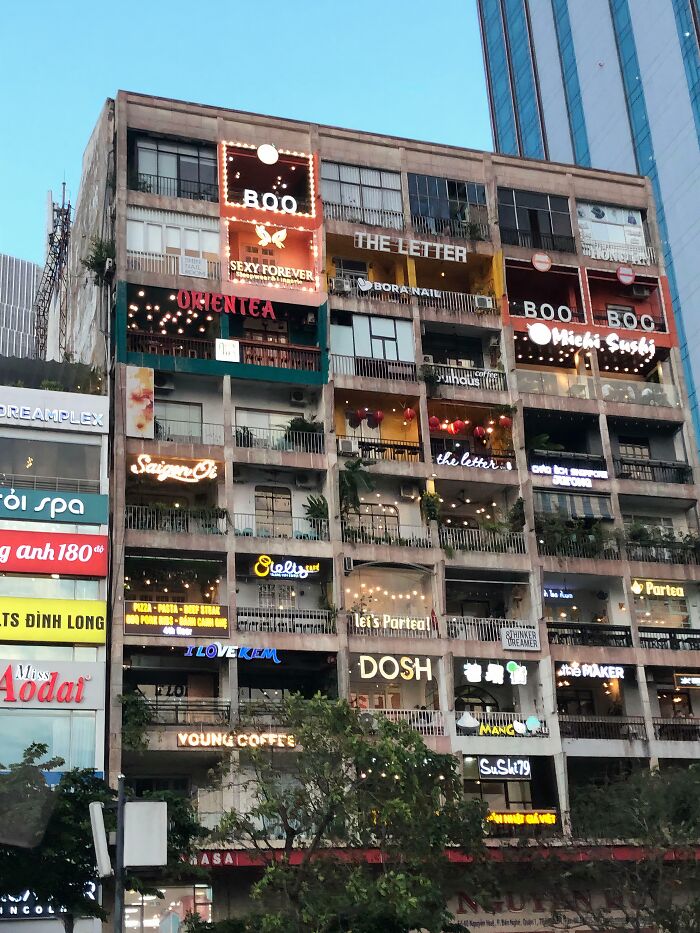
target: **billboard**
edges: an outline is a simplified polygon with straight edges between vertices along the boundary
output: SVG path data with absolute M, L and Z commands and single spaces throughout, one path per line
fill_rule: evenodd
M 73 576 L 105 577 L 107 573 L 108 540 L 106 535 L 91 535 L 5 530 L 0 529 L 0 572 L 43 574 L 57 573 Z
M 108 496 L 99 494 L 71 492 L 52 492 L 34 489 L 16 489 L 0 485 L 0 519 L 45 522 L 55 522 L 75 524 L 108 524 Z
M 0 596 L 0 641 L 71 644 L 104 644 L 106 640 L 106 602 L 97 600 L 43 599 Z
M 223 636 L 228 634 L 229 625 L 226 607 L 215 604 L 200 604 L 139 601 L 127 601 L 125 604 L 124 629 L 126 635 L 132 634 L 170 637 Z
M 11 427 L 26 427 L 51 431 L 61 431 L 100 434 L 109 433 L 109 401 L 107 397 L 64 392 L 58 392 L 18 387 L 0 386 L 0 425 Z

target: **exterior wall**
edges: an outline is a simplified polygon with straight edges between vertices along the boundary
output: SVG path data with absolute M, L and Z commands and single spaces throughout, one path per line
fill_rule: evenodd
M 5 255 L 0 255 L 0 356 L 34 357 L 34 330 L 32 312 L 32 305 L 42 271 L 39 266 L 30 262 Z

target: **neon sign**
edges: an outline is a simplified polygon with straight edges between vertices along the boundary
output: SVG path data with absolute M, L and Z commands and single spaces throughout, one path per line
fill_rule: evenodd
M 432 680 L 432 668 L 431 661 L 428 657 L 422 662 L 420 658 L 403 656 L 398 659 L 392 656 L 383 656 L 378 659 L 367 655 L 361 655 L 359 660 L 360 668 L 360 678 L 365 679 L 372 679 L 379 674 L 383 679 L 391 681 L 395 680 L 399 677 L 404 680 L 421 680 L 421 674 L 425 674 L 425 680 Z
M 666 596 L 680 598 L 685 598 L 684 586 L 659 583 L 652 580 L 648 580 L 641 582 L 635 579 L 631 585 L 632 592 L 637 596 L 644 594 L 648 596 L 661 597 Z
M 265 263 L 260 263 L 244 260 L 230 260 L 229 269 L 232 279 L 244 278 L 248 280 L 264 283 L 275 283 L 281 285 L 295 285 L 306 282 L 315 283 L 315 276 L 313 270 Z
M 480 736 L 517 737 L 528 737 L 539 734 L 543 734 L 543 723 L 535 716 L 529 716 L 523 721 L 514 718 L 511 722 L 492 722 L 487 720 L 483 721 L 478 719 L 467 710 L 462 715 L 456 722 L 457 727 L 472 734 L 476 733 Z
M 255 648 L 226 645 L 219 642 L 206 645 L 188 645 L 183 654 L 187 657 L 205 657 L 211 659 L 220 659 L 263 660 L 271 660 L 276 664 L 280 664 L 281 660 L 277 657 L 277 649 L 271 648 Z
M 499 463 L 492 457 L 484 457 L 472 455 L 470 451 L 465 450 L 460 458 L 455 457 L 452 451 L 444 451 L 438 454 L 435 458 L 436 465 L 444 465 L 452 467 L 461 466 L 461 467 L 494 470 L 512 470 L 513 466 L 511 460 L 506 460 Z
M 532 474 L 551 476 L 553 485 L 558 486 L 581 488 L 592 488 L 592 480 L 606 480 L 610 477 L 606 470 L 566 467 L 560 465 L 538 464 L 531 464 L 531 470 Z
M 553 345 L 585 350 L 593 350 L 606 349 L 612 353 L 628 353 L 650 359 L 654 357 L 656 349 L 655 341 L 644 336 L 634 340 L 623 339 L 615 332 L 602 337 L 599 333 L 588 331 L 582 333 L 562 328 L 552 327 L 544 323 L 539 322 L 528 326 L 528 335 L 530 340 L 539 346 Z
M 125 634 L 144 634 L 160 636 L 190 637 L 194 635 L 209 636 L 220 636 L 228 634 L 228 620 L 225 606 L 214 604 L 169 603 L 137 601 L 127 601 L 125 605 L 124 624 Z
M 279 197 L 272 192 L 265 192 L 261 195 L 256 191 L 252 189 L 244 189 L 242 206 L 246 207 L 259 208 L 276 212 L 289 213 L 294 214 L 298 212 L 298 204 L 296 199 L 290 195 L 283 195 Z
M 297 744 L 295 735 L 286 733 L 252 733 L 204 732 L 177 732 L 177 747 L 198 748 L 213 748 L 217 747 L 249 749 L 264 748 L 295 748 Z
M 259 578 L 288 579 L 306 579 L 309 575 L 320 573 L 320 563 L 312 563 L 301 565 L 292 560 L 287 560 L 283 563 L 273 563 L 272 558 L 265 554 L 261 554 L 253 567 L 254 574 Z
M 562 664 L 557 672 L 557 676 L 566 677 L 579 677 L 595 679 L 624 679 L 624 669 L 622 666 L 610 665 L 600 665 L 596 663 L 584 663 L 572 662 Z
M 369 291 L 389 293 L 401 297 L 419 297 L 437 299 L 441 299 L 443 295 L 442 291 L 437 289 L 414 286 L 400 285 L 393 283 L 387 283 L 375 281 L 370 281 L 364 278 L 360 277 L 356 280 L 357 290 L 362 294 L 368 293 Z
M 497 758 L 480 756 L 478 760 L 478 771 L 480 778 L 490 779 L 529 780 L 531 776 L 531 763 L 529 757 L 520 757 L 506 756 Z
M 235 315 L 266 318 L 276 321 L 276 316 L 273 303 L 267 299 L 240 297 L 231 295 L 180 289 L 177 294 L 177 305 L 182 310 L 203 310 Z
M 193 466 L 163 461 L 153 461 L 149 454 L 139 454 L 136 463 L 131 465 L 130 472 L 135 475 L 147 475 L 156 478 L 159 483 L 171 479 L 184 483 L 195 484 L 204 480 L 215 479 L 218 475 L 216 462 L 209 459 L 200 460 Z
M 354 232 L 354 246 L 358 249 L 365 249 L 400 254 L 414 257 L 461 262 L 467 262 L 468 258 L 467 248 L 462 246 L 396 237 L 380 234 L 373 234 L 361 232 Z
M 379 615 L 369 614 L 362 614 L 355 612 L 352 617 L 355 628 L 361 630 L 376 629 L 400 631 L 418 631 L 427 632 L 431 630 L 431 621 L 429 617 L 414 618 L 410 617 L 392 616 L 388 614 Z
M 466 662 L 463 667 L 464 675 L 468 683 L 481 683 L 483 678 L 483 682 L 503 685 L 506 671 L 509 675 L 511 685 L 527 685 L 527 668 L 513 660 L 507 662 L 505 666 L 496 662 L 488 662 L 484 675 L 482 663 L 476 662 Z
M 514 827 L 531 826 L 552 826 L 556 825 L 557 819 L 556 811 L 550 810 L 528 810 L 526 811 L 489 811 L 486 817 L 486 822 L 501 826 L 505 825 Z

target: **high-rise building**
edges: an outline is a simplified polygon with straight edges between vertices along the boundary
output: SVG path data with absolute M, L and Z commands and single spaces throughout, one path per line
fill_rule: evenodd
M 700 707 L 684 677 L 700 678 L 700 623 L 697 454 L 649 179 L 628 174 L 558 165 L 120 92 L 99 119 L 87 158 L 75 223 L 114 244 L 114 260 L 87 290 L 84 270 L 72 269 L 68 341 L 92 362 L 105 330 L 113 353 L 112 546 L 110 613 L 109 772 L 126 774 L 132 792 L 167 788 L 192 796 L 202 820 L 215 825 L 224 809 L 246 803 L 241 788 L 210 788 L 207 774 L 230 749 L 246 767 L 246 747 L 267 742 L 281 771 L 295 760 L 275 705 L 288 692 L 344 697 L 372 717 L 407 721 L 435 748 L 452 753 L 464 768 L 464 793 L 486 799 L 494 813 L 528 813 L 528 822 L 500 826 L 507 834 L 566 832 L 571 786 L 611 775 L 621 761 L 640 768 L 696 757 Z M 201 853 L 213 883 L 169 887 L 162 902 L 129 894 L 129 929 L 141 933 L 191 908 L 221 917 L 250 878 L 237 858 L 222 849 Z M 361 457 L 373 484 L 356 506 L 341 497 L 339 476 Z M 512 781 L 492 770 L 492 756 L 518 758 L 528 779 Z M 248 713 L 262 701 L 275 736 L 251 729 Z M 616 242 L 633 231 L 624 259 L 590 245 Z M 147 718 L 145 750 L 129 717 L 134 708 Z M 114 228 L 104 227 L 103 204 L 113 204 Z
M 700 322 L 695 311 L 700 298 L 700 274 L 695 249 L 700 232 L 700 20 L 695 0 L 478 0 L 494 142 L 497 152 L 645 175 L 650 179 L 656 204 L 657 222 L 676 318 L 696 434 L 700 425 L 695 382 L 700 380 Z M 602 238 L 608 227 L 592 215 L 587 220 L 590 253 L 644 266 L 646 257 L 636 249 L 636 231 L 623 224 L 616 227 L 617 240 Z
M 0 254 L 0 356 L 34 357 L 34 325 L 32 313 L 32 307 L 41 274 L 41 267 L 34 263 L 4 254 Z

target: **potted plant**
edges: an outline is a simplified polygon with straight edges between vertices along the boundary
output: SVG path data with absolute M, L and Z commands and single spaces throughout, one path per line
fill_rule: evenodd
M 438 372 L 434 365 L 430 364 L 423 364 L 420 368 L 419 372 L 421 378 L 425 384 L 427 393 L 430 397 L 438 394 L 439 380 Z
M 423 517 L 426 522 L 434 521 L 439 522 L 440 518 L 440 497 L 435 493 L 425 491 L 422 495 L 420 501 L 421 510 Z

